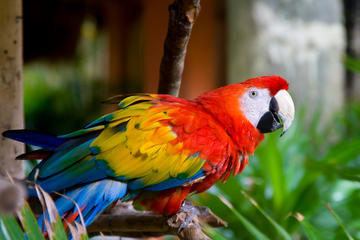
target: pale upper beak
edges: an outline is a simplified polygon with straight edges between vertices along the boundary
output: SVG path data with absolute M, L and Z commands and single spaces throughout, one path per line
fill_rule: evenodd
M 295 108 L 294 103 L 289 93 L 285 90 L 280 90 L 274 97 L 276 100 L 278 104 L 279 109 L 278 110 L 278 114 L 282 122 L 283 126 L 282 132 L 280 136 L 282 136 L 288 129 L 292 123 L 294 119 L 295 113 Z
M 278 129 L 282 128 L 282 132 L 280 136 L 284 135 L 284 134 L 288 129 L 293 121 L 294 120 L 295 110 L 294 104 L 290 95 L 286 90 L 280 90 L 275 96 L 271 98 L 269 105 L 269 110 L 263 114 L 259 121 L 257 125 L 257 129 L 262 133 L 266 133 L 275 131 Z

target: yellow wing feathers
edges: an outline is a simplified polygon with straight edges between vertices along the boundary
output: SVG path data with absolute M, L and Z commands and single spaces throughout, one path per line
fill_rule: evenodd
M 149 96 L 139 97 L 133 96 L 125 99 L 119 104 L 120 109 L 113 113 L 111 120 L 106 127 L 92 143 L 90 147 L 96 147 L 99 151 L 95 159 L 104 161 L 113 172 L 116 177 L 122 176 L 131 179 L 135 178 L 140 180 L 146 186 L 159 183 L 171 177 L 177 177 L 181 176 L 190 177 L 197 173 L 205 162 L 196 154 L 191 155 L 190 151 L 183 148 L 183 143 L 178 141 L 174 141 L 177 137 L 171 126 L 163 123 L 171 119 L 168 107 L 157 105 L 150 101 L 145 101 L 153 99 Z M 132 104 L 139 101 L 144 101 L 134 104 Z

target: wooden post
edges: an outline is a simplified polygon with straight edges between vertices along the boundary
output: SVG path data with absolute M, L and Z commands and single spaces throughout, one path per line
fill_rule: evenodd
M 9 129 L 18 129 L 24 127 L 23 112 L 23 97 L 22 74 L 23 61 L 22 56 L 22 0 L 0 0 L 0 27 L 1 31 L 0 38 L 0 133 Z M 14 160 L 16 156 L 24 152 L 24 144 L 0 137 L 0 173 L 5 174 L 6 172 L 15 178 L 24 178 L 24 171 L 23 162 Z

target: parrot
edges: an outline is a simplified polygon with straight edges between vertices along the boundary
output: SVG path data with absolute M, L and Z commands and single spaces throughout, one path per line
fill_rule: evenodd
M 118 105 L 116 110 L 97 119 L 81 129 L 61 136 L 50 135 L 28 130 L 8 130 L 3 133 L 4 137 L 41 147 L 37 150 L 19 155 L 17 159 L 41 159 L 27 177 L 29 183 L 27 187 L 30 195 L 37 196 L 33 184 L 39 185 L 48 193 L 63 191 L 66 197 L 59 197 L 55 202 L 58 211 L 64 222 L 70 224 L 76 221 L 80 222 L 79 215 L 81 211 L 86 226 L 90 225 L 101 212 L 118 201 L 132 201 L 142 207 L 153 212 L 169 216 L 178 212 L 188 195 L 204 192 L 218 182 L 226 182 L 230 175 L 240 174 L 248 164 L 250 156 L 264 138 L 264 134 L 282 129 L 281 136 L 288 130 L 294 119 L 295 111 L 294 103 L 288 91 L 289 85 L 285 79 L 279 76 L 261 76 L 206 92 L 193 100 L 188 100 L 165 94 L 146 94 L 118 95 L 108 101 Z M 78 204 L 79 208 L 75 207 L 74 201 Z

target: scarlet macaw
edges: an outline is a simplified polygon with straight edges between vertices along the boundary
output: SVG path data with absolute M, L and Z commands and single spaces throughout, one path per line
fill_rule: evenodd
M 3 136 L 44 148 L 21 156 L 19 158 L 43 159 L 28 176 L 28 180 L 36 183 L 49 192 L 65 190 L 65 195 L 78 202 L 87 226 L 107 207 L 115 201 L 132 199 L 151 210 L 161 214 L 172 214 L 178 211 L 187 194 L 204 192 L 221 179 L 224 183 L 229 176 L 241 173 L 248 162 L 248 156 L 252 154 L 267 132 L 272 132 L 282 127 L 283 135 L 294 120 L 294 104 L 288 92 L 288 82 L 279 76 L 263 76 L 210 91 L 191 101 L 168 95 L 149 94 L 129 96 L 122 99 L 118 104 L 118 110 L 99 118 L 82 129 L 62 136 L 52 136 L 25 130 L 12 130 L 4 132 Z M 71 222 L 79 216 L 73 202 L 61 197 L 55 202 L 61 217 Z M 29 185 L 29 194 L 35 195 L 34 189 Z

